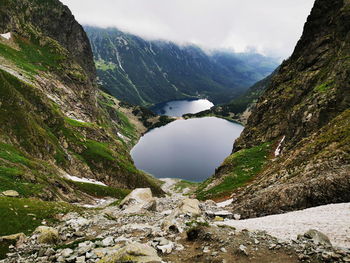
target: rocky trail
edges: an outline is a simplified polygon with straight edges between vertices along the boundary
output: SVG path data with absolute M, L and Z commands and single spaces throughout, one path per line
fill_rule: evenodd
M 32 236 L 25 237 L 24 233 L 0 238 L 4 241 L 9 240 L 16 241 L 10 247 L 10 254 L 0 263 L 43 262 L 111 263 L 116 262 L 241 262 L 271 263 L 312 262 L 350 262 L 350 249 L 335 247 L 343 245 L 349 247 L 348 236 L 339 239 L 339 235 L 329 235 L 330 239 L 316 230 L 305 231 L 314 228 L 318 229 L 316 224 L 308 223 L 303 229 L 296 226 L 294 232 L 302 231 L 293 235 L 281 234 L 283 230 L 275 231 L 278 220 L 285 220 L 287 226 L 285 231 L 291 232 L 290 226 L 299 218 L 299 224 L 305 223 L 307 210 L 304 211 L 304 218 L 298 214 L 293 218 L 287 214 L 273 217 L 244 220 L 239 220 L 239 215 L 232 215 L 226 207 L 230 202 L 216 203 L 212 201 L 200 202 L 187 196 L 189 189 L 180 189 L 176 187 L 177 179 L 163 179 L 164 183 L 162 187 L 167 193 L 166 197 L 157 198 L 152 196 L 151 192 L 148 188 L 136 189 L 120 202 L 97 202 L 96 207 L 86 209 L 81 213 L 71 213 L 59 216 L 59 224 L 48 226 L 43 221 L 43 226 L 38 227 Z M 341 208 L 346 211 L 336 220 L 329 222 L 329 226 L 336 222 L 344 221 L 343 228 L 337 229 L 338 225 L 334 225 L 334 229 L 348 233 L 349 227 L 349 213 L 349 206 L 344 204 Z M 308 219 L 318 224 L 314 217 L 317 212 L 315 208 Z M 322 210 L 328 213 L 341 204 Z M 318 211 L 319 219 L 323 215 Z M 274 237 L 268 234 L 275 234 L 278 238 Z M 333 233 L 325 231 L 328 235 Z

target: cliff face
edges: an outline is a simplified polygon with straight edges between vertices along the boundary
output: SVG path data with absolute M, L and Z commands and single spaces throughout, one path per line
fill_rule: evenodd
M 350 74 L 350 1 L 346 0 L 331 1 L 327 0 L 317 0 L 305 25 L 303 34 L 290 59 L 284 62 L 266 90 L 257 103 L 240 138 L 235 142 L 233 153 L 216 172 L 215 176 L 202 185 L 199 194 L 204 197 L 234 194 L 233 210 L 248 216 L 262 215 L 335 202 L 350 201 L 350 156 L 349 146 L 350 128 L 349 124 L 350 88 L 349 78 Z M 251 163 L 245 162 L 243 157 L 256 156 L 256 161 Z
M 164 41 L 148 41 L 134 35 L 128 34 L 112 28 L 108 29 L 85 27 L 91 42 L 97 67 L 98 76 L 102 84 L 108 91 L 119 99 L 135 104 L 148 106 L 153 104 L 176 99 L 206 97 L 215 103 L 226 102 L 243 92 L 254 83 L 272 72 L 277 65 L 272 59 L 256 54 L 236 54 L 221 52 L 217 52 L 211 55 L 207 54 L 197 46 L 179 46 L 173 43 Z
M 39 0 L 35 0 L 31 1 L 25 0 L 18 4 L 18 1 L 4 0 L 0 4 L 1 8 L 0 13 L 0 27 L 4 32 L 14 31 L 28 37 L 32 34 L 30 30 L 40 29 L 38 33 L 42 34 L 55 40 L 66 49 L 68 50 L 72 58 L 80 64 L 88 74 L 92 82 L 95 80 L 95 67 L 92 58 L 92 53 L 90 44 L 85 32 L 82 27 L 75 19 L 68 7 L 63 5 L 58 0 L 49 0 L 45 1 Z
M 136 126 L 138 117 L 134 117 L 135 122 L 131 122 L 126 115 L 133 116 L 131 106 L 126 108 L 113 98 L 99 90 L 95 83 L 95 69 L 89 42 L 83 29 L 75 20 L 70 11 L 57 0 L 41 1 L 43 0 L 25 1 L 4 0 L 0 4 L 0 33 L 5 35 L 0 36 L 0 191 L 15 190 L 25 197 L 35 196 L 50 200 L 59 199 L 71 201 L 88 198 L 87 194 L 100 192 L 117 193 L 115 188 L 151 187 L 156 193 L 162 192 L 155 183 L 135 168 L 128 151 L 140 134 L 141 128 Z M 68 175 L 98 180 L 110 186 L 91 192 L 91 185 L 78 184 L 69 179 Z

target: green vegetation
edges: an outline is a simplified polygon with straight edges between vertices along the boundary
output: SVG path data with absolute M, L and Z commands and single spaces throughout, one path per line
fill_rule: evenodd
M 314 91 L 323 93 L 326 92 L 334 86 L 332 86 L 333 82 L 334 81 L 329 81 L 327 82 L 322 84 L 317 86 L 318 87 L 315 87 Z
M 111 70 L 115 70 L 117 68 L 115 64 L 111 62 L 107 62 L 103 60 L 96 60 L 95 63 L 97 69 L 100 70 L 104 71 Z
M 44 218 L 48 223 L 52 223 L 56 221 L 55 216 L 60 213 L 67 213 L 71 211 L 76 211 L 78 212 L 82 210 L 77 207 L 71 205 L 67 203 L 59 202 L 47 202 L 35 199 L 19 198 L 14 198 L 0 197 L 0 213 L 1 217 L 0 224 L 0 236 L 13 234 L 22 232 L 28 234 L 35 230 L 36 227 L 39 226 Z
M 13 62 L 15 65 L 29 73 L 36 74 L 40 71 L 56 70 L 61 68 L 61 65 L 67 57 L 64 50 L 60 49 L 58 44 L 53 40 L 49 41 L 45 46 L 40 46 L 39 44 L 35 44 L 29 41 L 16 36 L 14 36 L 14 41 L 18 46 L 20 50 L 16 50 L 16 49 L 7 45 L 0 43 L 0 55 L 6 59 Z
M 203 200 L 211 198 L 216 198 L 223 197 L 230 194 L 236 189 L 244 185 L 248 182 L 253 179 L 253 177 L 259 173 L 268 159 L 271 143 L 264 143 L 264 144 L 248 149 L 242 150 L 231 155 L 226 159 L 222 165 L 226 172 L 222 182 L 215 186 L 209 189 L 205 190 L 206 187 L 213 181 L 213 177 L 209 179 L 200 185 L 196 193 L 198 199 Z
M 69 118 L 65 117 L 65 122 L 74 127 L 92 127 L 95 126 L 91 123 L 79 121 Z
M 191 191 L 195 189 L 200 183 L 192 182 L 185 180 L 181 180 L 175 184 L 174 189 L 177 192 L 182 192 L 187 188 L 191 190 Z
M 11 162 L 14 163 L 19 163 L 28 166 L 30 166 L 32 163 L 29 159 L 24 156 L 24 154 L 19 151 L 14 147 L 11 145 L 3 143 L 0 142 L 0 158 Z
M 104 162 L 103 161 L 107 160 L 111 161 L 115 161 L 115 156 L 114 158 L 113 153 L 109 148 L 107 143 L 103 143 L 91 140 L 89 140 L 85 143 L 86 149 L 81 155 L 89 164 L 89 160 L 100 161 Z
M 127 189 L 122 189 L 116 188 L 100 185 L 88 183 L 78 182 L 67 180 L 68 183 L 72 185 L 79 190 L 88 194 L 99 198 L 103 197 L 107 197 L 107 196 L 116 198 L 121 199 L 122 199 L 131 192 Z

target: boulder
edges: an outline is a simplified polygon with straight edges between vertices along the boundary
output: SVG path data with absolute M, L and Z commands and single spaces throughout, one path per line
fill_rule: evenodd
M 17 191 L 11 190 L 6 190 L 8 191 L 3 191 L 2 194 L 3 196 L 10 197 L 19 197 L 19 193 Z
M 16 247 L 20 246 L 22 244 L 26 241 L 27 238 L 25 234 L 23 233 L 17 233 L 19 234 L 14 234 L 6 236 L 4 236 L 0 237 L 0 247 L 2 243 L 3 244 L 9 244 L 16 245 Z
M 59 240 L 59 236 L 58 232 L 55 228 L 44 226 L 38 226 L 34 232 L 34 233 L 39 235 L 38 236 L 37 239 L 39 243 L 46 244 L 56 244 Z
M 0 237 L 0 241 L 18 241 L 22 239 L 26 239 L 26 235 L 23 233 L 16 233 L 18 234 L 7 235 L 9 236 L 4 236 Z
M 120 204 L 120 208 L 124 210 L 124 212 L 129 213 L 137 213 L 143 210 L 155 211 L 156 209 L 156 201 L 154 197 L 152 195 L 150 188 L 137 188 L 124 198 Z
M 199 206 L 200 202 L 196 199 L 191 199 L 187 198 L 183 200 L 180 206 L 179 207 L 179 212 L 183 214 L 190 214 L 194 216 L 196 215 L 200 215 L 201 214 L 201 210 Z
M 332 245 L 329 239 L 326 235 L 321 232 L 314 229 L 312 229 L 308 231 L 304 234 L 304 238 L 305 237 L 312 240 L 316 245 L 322 245 L 328 247 L 332 247 Z
M 150 246 L 136 242 L 126 245 L 126 246 L 119 249 L 114 253 L 105 257 L 98 261 L 98 263 L 109 263 L 122 262 L 145 263 L 150 263 L 148 262 L 157 263 L 161 263 L 162 259 L 157 255 L 157 251 L 153 248 Z

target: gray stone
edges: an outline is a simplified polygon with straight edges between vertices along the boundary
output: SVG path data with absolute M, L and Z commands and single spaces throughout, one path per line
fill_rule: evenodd
M 107 247 L 112 246 L 114 245 L 114 241 L 113 237 L 109 236 L 102 240 L 102 246 Z
M 249 255 L 247 249 L 247 247 L 241 244 L 239 247 L 239 251 L 241 251 L 244 255 L 248 256 Z
M 3 191 L 2 194 L 3 195 L 7 197 L 19 197 L 19 193 L 17 191 L 13 190 L 5 190 L 7 191 Z
M 161 263 L 162 259 L 157 255 L 157 251 L 153 248 L 145 244 L 141 244 L 141 243 L 136 242 L 126 245 L 126 246 L 119 249 L 115 252 L 101 259 L 98 263 L 109 263 L 122 262 L 147 263 Z
M 73 253 L 74 251 L 72 249 L 68 248 L 64 249 L 63 249 L 60 254 L 61 254 L 62 257 L 66 258 L 70 257 Z
M 55 229 L 55 228 L 44 226 L 38 226 L 34 232 L 34 233 L 39 235 L 38 236 L 37 239 L 39 243 L 54 244 L 58 242 L 59 241 L 59 237 L 58 230 Z
M 328 247 L 332 247 L 332 245 L 329 239 L 326 235 L 319 231 L 314 229 L 312 229 L 308 231 L 303 235 L 307 238 L 310 239 L 317 245 L 322 245 Z

